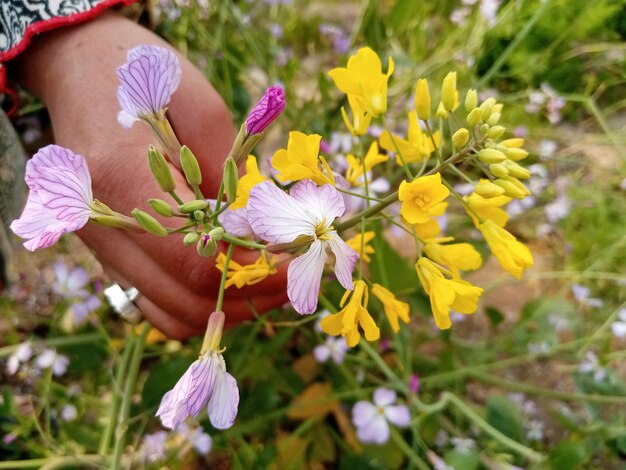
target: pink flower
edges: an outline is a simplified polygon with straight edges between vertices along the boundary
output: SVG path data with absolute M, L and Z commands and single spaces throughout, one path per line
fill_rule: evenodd
M 220 352 L 219 347 L 225 316 L 223 312 L 213 312 L 209 318 L 209 323 L 207 329 L 208 341 L 205 337 L 206 346 L 201 353 L 200 358 L 193 363 L 172 389 L 165 394 L 155 416 L 159 416 L 164 427 L 175 429 L 189 416 L 196 416 L 207 405 L 210 423 L 217 429 L 226 429 L 232 426 L 236 417 L 239 401 L 239 392 L 235 378 L 227 372 L 224 360 Z
M 410 422 L 410 415 L 408 407 L 404 405 L 393 405 L 397 397 L 395 392 L 391 390 L 383 388 L 379 388 L 374 391 L 373 399 L 373 403 L 366 401 L 360 401 L 355 404 L 352 410 L 352 419 L 353 423 L 357 429 L 357 436 L 361 442 L 365 443 L 382 444 L 388 442 L 390 436 L 389 423 L 402 428 L 407 427 Z
M 224 360 L 221 354 L 215 351 L 211 351 L 204 354 L 191 365 L 172 390 L 164 395 L 156 415 L 160 418 L 163 426 L 175 430 L 188 416 L 197 416 L 204 407 L 208 405 L 208 414 L 212 425 L 218 429 L 226 429 L 232 426 L 236 417 L 239 400 L 239 393 L 236 380 L 227 372 Z
M 149 45 L 143 45 L 134 48 L 128 52 L 126 63 L 117 69 L 117 73 L 120 83 L 117 93 L 119 104 L 122 109 L 118 115 L 118 120 L 121 125 L 130 129 L 135 121 L 148 118 L 155 115 L 162 115 L 172 95 L 179 85 L 182 73 L 179 60 L 175 53 L 168 49 Z
M 313 355 L 317 362 L 324 363 L 331 359 L 332 359 L 335 364 L 341 364 L 344 360 L 346 353 L 349 349 L 345 337 L 337 337 L 328 336 L 326 339 L 324 344 L 317 345 L 313 350 Z
M 335 273 L 341 285 L 348 290 L 353 290 L 352 274 L 358 254 L 343 241 L 333 229 L 332 224 L 335 218 L 343 215 L 345 208 L 343 197 L 331 184 L 318 187 L 312 180 L 302 180 L 292 187 L 288 195 L 270 181 L 260 183 L 251 189 L 247 206 L 249 222 L 257 236 L 266 241 L 275 244 L 289 244 L 299 239 L 310 239 L 311 243 L 307 252 L 291 261 L 288 270 L 287 294 L 296 311 L 302 314 L 310 314 L 316 311 L 322 274 L 327 256 L 327 248 L 335 254 Z
M 28 240 L 23 244 L 27 249 L 33 251 L 39 248 L 46 248 L 56 243 L 63 234 L 78 230 L 84 226 L 95 212 L 92 206 L 94 202 L 91 185 L 91 179 L 85 159 L 81 155 L 75 154 L 70 150 L 56 145 L 50 145 L 39 150 L 27 164 L 25 180 L 30 190 L 26 206 L 20 218 L 11 223 L 11 229 L 20 237 Z
M 257 105 L 253 108 L 246 121 L 246 129 L 249 134 L 255 134 L 263 132 L 282 112 L 286 105 L 284 91 L 280 86 L 273 86 L 268 88 L 264 95 Z

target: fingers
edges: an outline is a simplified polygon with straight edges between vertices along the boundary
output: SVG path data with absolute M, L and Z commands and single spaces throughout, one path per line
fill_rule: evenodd
M 144 312 L 150 321 L 163 323 L 163 312 L 190 328 L 196 332 L 202 331 L 209 315 L 215 308 L 216 296 L 203 295 L 192 292 L 174 276 L 161 268 L 160 264 L 139 248 L 127 234 L 119 230 L 105 228 L 88 225 L 78 233 L 97 254 L 98 258 L 128 285 L 136 287 L 141 293 L 143 298 L 149 301 L 148 306 L 158 308 L 160 312 L 152 308 Z M 287 300 L 284 287 L 276 290 L 276 292 L 262 293 L 262 284 L 258 284 L 254 293 L 249 292 L 246 294 L 252 297 L 256 309 L 261 312 L 283 305 Z M 227 293 L 222 309 L 226 314 L 228 323 L 233 324 L 253 317 L 245 297 L 234 298 L 230 296 L 231 288 Z M 190 260 L 195 260 L 199 258 L 195 253 L 190 253 Z M 163 325 L 166 335 L 170 332 L 169 326 Z M 177 331 L 174 324 L 171 331 Z M 213 286 L 216 292 L 217 287 Z
M 134 302 L 146 319 L 156 328 L 170 338 L 175 339 L 185 339 L 202 333 L 204 329 L 191 327 L 179 321 L 158 307 L 153 303 L 144 295 L 140 295 Z M 133 285 L 111 267 L 107 265 L 103 265 L 104 272 L 124 289 L 130 288 Z

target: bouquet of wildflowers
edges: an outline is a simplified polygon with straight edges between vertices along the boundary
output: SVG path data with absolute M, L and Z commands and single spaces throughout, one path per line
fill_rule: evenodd
M 267 128 L 288 105 L 281 87 L 270 87 L 242 125 L 223 168 L 223 178 L 215 200 L 201 192 L 201 170 L 193 151 L 179 141 L 167 119 L 167 106 L 180 81 L 181 71 L 176 54 L 156 46 L 139 46 L 128 52 L 128 61 L 118 68 L 119 124 L 128 128 L 139 121 L 153 129 L 158 144 L 147 149 L 147 163 L 163 194 L 147 201 L 154 214 L 136 208 L 126 216 L 94 198 L 86 160 L 71 150 L 53 145 L 41 149 L 28 163 L 26 178 L 30 193 L 22 216 L 11 225 L 14 232 L 25 240 L 25 248 L 32 250 L 53 246 L 63 234 L 80 229 L 89 222 L 112 228 L 148 233 L 160 237 L 176 237 L 200 256 L 214 258 L 214 267 L 222 272 L 216 309 L 210 316 L 198 358 L 164 397 L 156 414 L 166 428 L 180 428 L 187 418 L 208 409 L 209 422 L 219 430 L 235 425 L 239 402 L 238 380 L 227 372 L 221 339 L 227 312 L 221 311 L 225 291 L 258 283 L 275 274 L 278 266 L 288 262 L 287 295 L 294 310 L 286 315 L 311 315 L 328 309 L 318 326 L 329 338 L 314 351 L 317 358 L 339 362 L 349 349 L 381 339 L 381 329 L 396 333 L 418 320 L 404 296 L 382 280 L 374 282 L 369 267 L 373 257 L 384 255 L 375 249 L 373 240 L 400 233 L 414 245 L 414 282 L 428 297 L 436 328 L 451 329 L 453 313 L 474 314 L 484 289 L 463 279 L 464 273 L 481 268 L 482 258 L 474 246 L 445 231 L 446 214 L 465 217 L 480 233 L 502 268 L 518 279 L 534 263 L 530 250 L 505 228 L 509 217 L 502 207 L 514 199 L 522 200 L 531 194 L 524 182 L 532 175 L 522 164 L 527 155 L 522 138 L 507 138 L 505 128 L 499 124 L 503 106 L 492 97 L 479 102 L 477 90 L 458 93 L 456 72 L 450 72 L 436 89 L 425 78 L 416 82 L 413 109 L 408 114 L 403 133 L 394 132 L 386 121 L 388 84 L 395 70 L 390 56 L 385 72 L 379 57 L 369 48 L 358 49 L 345 66 L 332 69 L 328 75 L 347 99 L 341 111 L 346 126 L 357 142 L 354 153 L 342 158 L 332 154 L 322 136 L 299 130 L 290 131 L 286 148 L 277 149 L 270 161 L 260 162 L 252 153 Z M 360 401 L 352 408 L 358 437 L 362 442 L 383 443 L 389 439 L 389 423 L 399 427 L 409 426 L 413 409 L 398 401 L 398 392 L 405 396 L 418 388 L 415 377 L 408 383 L 394 382 L 373 392 L 373 403 Z M 184 201 L 178 196 L 172 170 L 181 170 L 196 199 Z M 233 258 L 235 246 L 259 252 L 255 263 L 244 265 Z M 504 437 L 501 442 L 533 459 L 533 452 Z M 339 305 L 333 304 L 326 292 L 343 289 Z M 369 308 L 370 294 L 380 302 L 382 312 Z M 414 399 L 416 413 L 429 409 Z M 460 195 L 460 185 L 469 190 Z M 218 251 L 218 241 L 227 248 Z M 454 402 L 453 395 L 441 399 Z M 373 133 L 374 124 L 383 130 Z

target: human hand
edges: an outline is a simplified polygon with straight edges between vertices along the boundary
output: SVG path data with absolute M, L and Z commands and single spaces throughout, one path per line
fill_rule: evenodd
M 49 110 L 57 143 L 86 157 L 92 177 L 94 196 L 118 212 L 129 214 L 133 208 L 148 209 L 147 199 L 162 194 L 147 165 L 146 157 L 148 146 L 157 142 L 147 126 L 138 123 L 130 129 L 124 129 L 116 120 L 119 109 L 116 93 L 119 82 L 115 72 L 117 67 L 125 62 L 127 51 L 140 44 L 168 45 L 148 30 L 114 13 L 107 13 L 92 22 L 48 33 L 34 42 L 16 65 L 21 83 L 44 101 Z M 214 260 L 197 256 L 194 249 L 181 244 L 182 235 L 157 238 L 148 234 L 140 235 L 87 224 L 78 234 L 95 253 L 107 272 L 125 288 L 134 285 L 142 294 L 136 302 L 149 321 L 171 338 L 184 338 L 204 332 L 209 314 L 214 310 L 221 273 L 214 266 Z M 209 197 L 215 197 L 222 177 L 222 164 L 235 137 L 229 113 L 220 97 L 195 67 L 180 55 L 183 79 L 168 108 L 168 117 L 180 141 L 190 147 L 198 158 L 203 175 L 202 192 Z M 257 311 L 263 312 L 287 302 L 284 268 L 262 283 L 238 290 L 232 288 L 227 291 L 223 307 L 228 324 L 234 324 L 250 317 L 249 298 Z M 172 166 L 179 196 L 186 201 L 195 199 L 193 192 L 186 187 L 184 176 Z M 238 249 L 233 259 L 243 264 L 252 263 L 259 253 Z

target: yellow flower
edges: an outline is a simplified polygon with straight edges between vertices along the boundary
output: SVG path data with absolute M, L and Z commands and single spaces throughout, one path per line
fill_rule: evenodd
M 370 125 L 372 118 L 371 114 L 367 113 L 367 111 L 359 105 L 357 99 L 352 95 L 348 95 L 348 101 L 352 112 L 353 120 L 353 124 L 350 120 L 343 106 L 341 109 L 342 115 L 344 122 L 351 133 L 357 136 L 365 135 Z
M 359 325 L 362 329 L 365 337 L 367 341 L 373 341 L 379 339 L 380 335 L 380 331 L 376 324 L 367 310 L 367 306 L 369 298 L 366 283 L 360 279 L 354 282 L 354 291 L 346 291 L 340 303 L 342 310 L 338 313 L 329 315 L 321 320 L 320 325 L 323 331 L 330 335 L 334 336 L 341 335 L 345 337 L 348 346 L 353 347 L 359 343 L 360 339 Z M 345 308 L 346 300 L 352 294 L 350 299 Z
M 433 218 L 424 223 L 418 224 L 411 224 L 415 231 L 415 235 L 422 240 L 433 238 L 439 235 L 441 231 L 441 228 L 437 219 Z
M 377 297 L 383 305 L 385 314 L 390 322 L 393 331 L 397 333 L 399 330 L 399 319 L 405 323 L 409 323 L 409 315 L 410 307 L 408 303 L 397 300 L 393 293 L 379 284 L 373 284 L 371 291 L 373 295 Z
M 477 308 L 478 300 L 482 293 L 483 289 L 475 286 L 461 279 L 454 277 L 447 279 L 440 268 L 427 258 L 421 257 L 416 264 L 417 274 L 426 292 L 430 298 L 431 307 L 436 325 L 441 329 L 447 329 L 451 327 L 450 312 L 451 308 L 460 313 L 465 314 L 469 314 L 474 313 Z
M 239 289 L 246 285 L 253 285 L 260 282 L 269 276 L 277 272 L 275 265 L 267 260 L 266 256 L 262 255 L 252 264 L 248 265 L 242 265 L 231 259 L 228 267 L 227 280 L 225 284 L 225 288 L 235 285 Z M 226 257 L 223 253 L 219 253 L 216 263 L 216 268 L 223 272 L 225 264 Z
M 509 218 L 508 214 L 503 209 L 499 208 L 507 204 L 511 201 L 511 198 L 504 196 L 500 196 L 489 198 L 484 198 L 477 193 L 473 193 L 463 198 L 471 210 L 466 210 L 469 216 L 472 218 L 474 225 L 478 228 L 480 224 L 480 220 L 476 217 L 476 213 L 482 220 L 492 220 L 497 226 L 504 227 Z
M 466 243 L 440 244 L 444 242 L 452 241 L 453 237 L 441 238 L 443 239 L 428 240 L 424 246 L 423 250 L 427 257 L 439 264 L 446 267 L 452 272 L 454 276 L 459 276 L 461 270 L 467 271 L 479 269 L 483 261 L 480 254 L 471 244 Z
M 432 175 L 420 177 L 411 182 L 404 181 L 400 184 L 399 191 L 399 199 L 402 203 L 401 210 L 401 215 L 411 224 L 427 222 L 431 216 L 430 211 L 449 196 L 449 190 L 442 184 L 440 172 Z
M 377 117 L 386 112 L 387 108 L 387 86 L 389 76 L 393 73 L 394 67 L 393 59 L 389 56 L 389 64 L 387 73 L 383 75 L 380 57 L 370 48 L 366 47 L 358 50 L 356 54 L 350 57 L 347 64 L 347 68 L 336 68 L 330 71 L 329 75 L 341 91 L 354 98 L 359 108 L 364 110 L 373 117 Z
M 331 170 L 323 157 L 319 155 L 319 149 L 321 140 L 321 136 L 316 134 L 309 135 L 296 131 L 289 132 L 289 138 L 287 149 L 281 149 L 276 152 L 272 159 L 272 166 L 279 171 L 277 178 L 281 183 L 289 180 L 294 181 L 305 179 L 312 179 L 317 185 L 330 184 L 335 185 L 335 180 Z
M 253 155 L 248 155 L 246 162 L 246 175 L 245 175 L 239 179 L 237 187 L 237 196 L 234 202 L 231 204 L 230 209 L 232 210 L 246 207 L 247 202 L 249 198 L 249 193 L 252 188 L 259 183 L 267 179 L 259 171 L 256 159 Z
M 532 266 L 534 262 L 532 254 L 529 249 L 506 230 L 498 225 L 492 220 L 485 220 L 479 227 L 490 249 L 503 268 L 517 278 L 520 278 L 524 270 Z
M 369 255 L 375 253 L 374 248 L 369 245 L 371 241 L 375 236 L 375 232 L 371 231 L 366 231 L 368 232 L 363 233 L 363 238 L 360 233 L 356 235 L 346 242 L 347 244 L 361 256 L 361 249 L 363 243 L 363 250 L 362 257 L 365 262 L 368 263 L 372 260 Z
M 372 168 L 381 163 L 388 161 L 389 157 L 387 155 L 381 154 L 379 152 L 378 144 L 373 141 L 364 159 L 365 167 L 365 172 L 361 160 L 361 159 L 349 153 L 346 157 L 349 167 L 346 173 L 346 180 L 354 187 L 360 186 L 364 183 L 361 179 L 364 174 L 372 170 Z
M 416 112 L 410 112 L 408 115 L 409 126 L 407 134 L 407 139 L 403 139 L 395 134 L 391 134 L 387 131 L 383 131 L 380 137 L 380 146 L 389 151 L 396 153 L 396 163 L 401 166 L 408 163 L 419 162 L 430 157 L 435 148 L 433 141 L 439 146 L 440 144 L 440 135 L 439 131 L 434 132 L 432 140 L 429 134 L 422 131 L 419 125 Z

